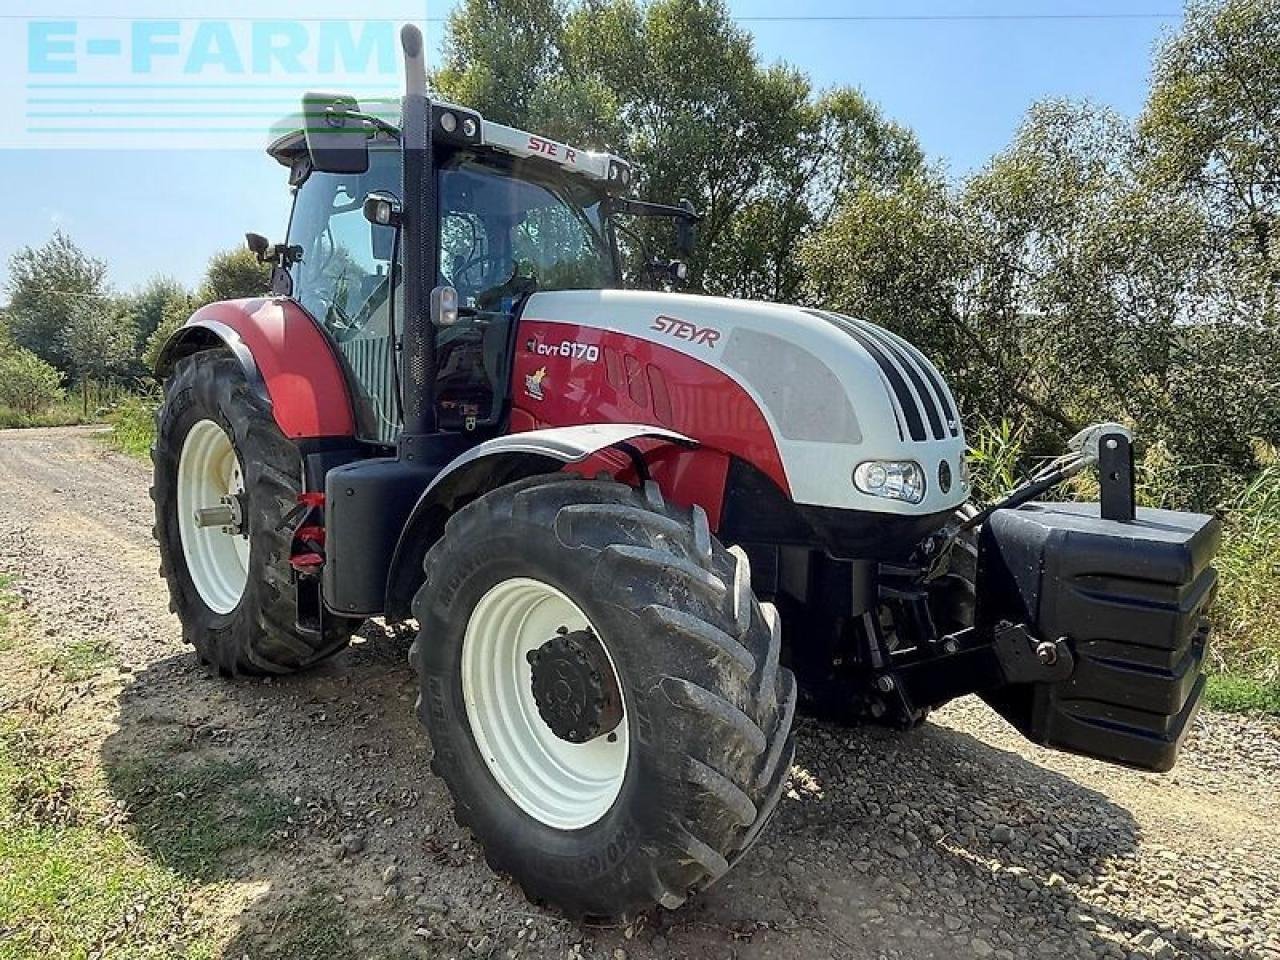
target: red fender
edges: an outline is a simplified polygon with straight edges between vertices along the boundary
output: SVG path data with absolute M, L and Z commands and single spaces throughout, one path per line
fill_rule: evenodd
M 214 337 L 235 354 L 245 368 L 251 386 L 266 394 L 281 432 L 293 439 L 355 437 L 355 420 L 348 386 L 336 351 L 315 320 L 299 305 L 288 298 L 256 298 L 214 303 L 199 309 L 165 346 L 157 366 L 159 375 L 165 376 L 175 361 L 196 346 L 200 348 Z

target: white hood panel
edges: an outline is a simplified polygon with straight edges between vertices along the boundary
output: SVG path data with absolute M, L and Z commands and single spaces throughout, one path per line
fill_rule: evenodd
M 900 338 L 864 322 L 795 307 L 742 300 L 640 291 L 593 290 L 537 293 L 530 298 L 523 316 L 530 321 L 569 323 L 613 331 L 670 348 L 715 367 L 739 384 L 755 401 L 772 429 L 794 501 L 809 505 L 902 514 L 929 514 L 959 506 L 969 495 L 961 480 L 965 443 L 954 399 L 934 366 Z M 924 468 L 928 483 L 923 503 L 916 505 L 863 495 L 852 485 L 853 468 L 867 460 L 914 460 Z M 949 493 L 941 492 L 939 467 L 946 460 L 953 478 Z

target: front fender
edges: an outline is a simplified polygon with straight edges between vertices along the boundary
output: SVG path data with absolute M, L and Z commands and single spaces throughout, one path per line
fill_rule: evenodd
M 455 510 L 484 493 L 529 476 L 559 471 L 569 464 L 581 462 L 602 451 L 638 440 L 652 440 L 692 449 L 698 442 L 680 433 L 655 426 L 639 424 L 590 424 L 530 431 L 498 437 L 473 447 L 449 463 L 429 484 L 413 508 L 399 538 L 389 569 L 386 610 L 390 620 L 408 619 L 411 600 L 422 577 L 422 564 L 428 549 L 443 532 L 444 522 Z
M 290 439 L 355 436 L 355 421 L 349 388 L 338 356 L 315 320 L 300 305 L 286 298 L 257 298 L 213 303 L 201 308 L 163 345 L 155 372 L 162 381 L 182 357 L 204 349 L 225 348 L 239 361 L 251 389 L 268 401 L 279 429 Z

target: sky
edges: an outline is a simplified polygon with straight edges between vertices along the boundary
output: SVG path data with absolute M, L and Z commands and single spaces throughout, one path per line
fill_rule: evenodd
M 1158 39 L 1181 22 L 1176 0 L 789 0 L 729 0 L 733 14 L 753 35 L 764 62 L 784 61 L 808 73 L 818 88 L 841 85 L 859 86 L 890 117 L 914 129 L 929 157 L 958 177 L 977 169 L 1009 142 L 1028 106 L 1045 97 L 1088 98 L 1136 117 L 1146 96 L 1152 50 Z M 195 286 L 212 252 L 240 244 L 247 230 L 283 240 L 289 203 L 284 170 L 258 149 L 29 149 L 13 137 L 0 143 L 0 285 L 7 279 L 7 260 L 19 247 L 42 244 L 56 228 L 65 231 L 86 251 L 109 262 L 109 282 L 118 290 L 132 289 L 159 273 Z M 167 0 L 159 9 L 152 0 L 111 4 L 135 17 L 183 7 L 186 15 L 225 16 L 236 1 Z M 44 19 L 103 9 L 77 0 L 43 0 L 26 12 Z M 428 1 L 427 47 L 438 58 L 443 39 L 442 19 L 452 4 Z M 0 53 L 21 40 L 25 50 L 27 25 L 14 14 L 0 14 Z M 406 0 L 368 0 L 361 17 L 398 16 L 405 8 Z M 335 0 L 306 0 L 307 15 L 350 7 Z M 285 0 L 272 5 L 269 16 L 284 16 L 295 3 Z M 260 17 L 264 8 L 256 3 L 246 16 Z

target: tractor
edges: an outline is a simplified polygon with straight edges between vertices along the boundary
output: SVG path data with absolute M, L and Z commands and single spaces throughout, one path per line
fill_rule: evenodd
M 694 247 L 698 215 L 690 203 L 653 203 L 630 196 L 638 178 L 625 160 L 516 130 L 428 95 L 421 33 L 403 30 L 406 85 L 396 125 L 350 96 L 309 93 L 268 151 L 288 172 L 294 207 L 284 243 L 250 233 L 247 244 L 271 270 L 271 295 L 204 306 L 165 344 L 156 369 L 164 388 L 153 455 L 156 534 L 173 607 L 200 660 L 226 676 L 291 674 L 335 654 L 368 618 L 416 630 L 410 654 L 437 773 L 492 867 L 572 917 L 614 917 L 681 903 L 725 874 L 761 834 L 788 786 L 797 706 L 834 720 L 912 727 L 945 702 L 975 692 L 1033 742 L 1151 771 L 1171 768 L 1200 701 L 1219 526 L 1210 517 L 1134 507 L 1132 435 L 1115 423 L 1090 428 L 1027 484 L 982 511 L 972 506 L 960 409 L 940 370 L 904 338 L 859 319 L 819 309 L 682 294 L 683 262 L 637 254 L 621 238 L 637 218 L 665 218 L 681 256 Z M 1096 504 L 1036 500 L 1073 474 L 1097 466 L 1101 495 Z

